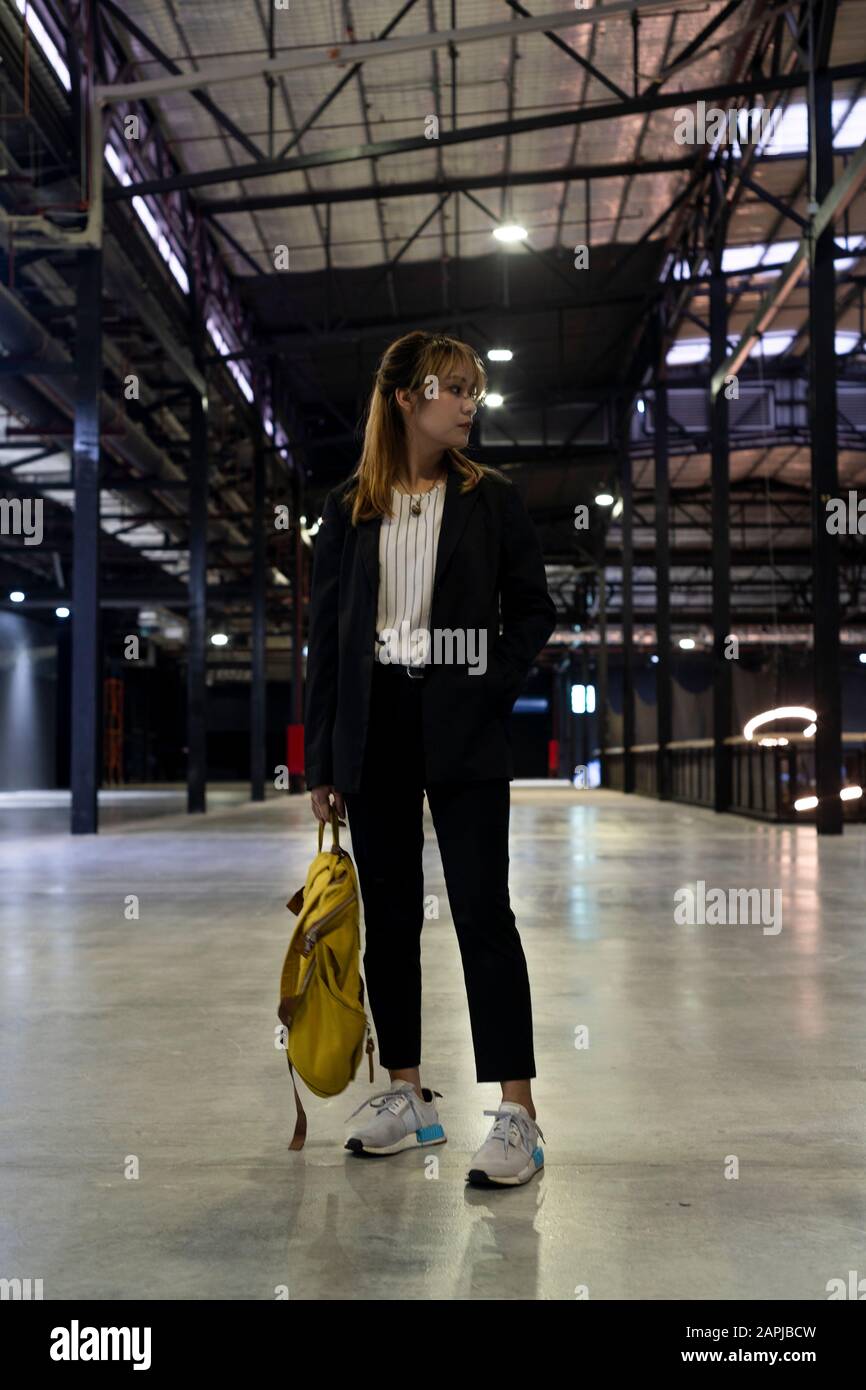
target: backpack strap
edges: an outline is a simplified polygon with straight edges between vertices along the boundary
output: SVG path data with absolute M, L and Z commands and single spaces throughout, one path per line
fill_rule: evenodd
M 296 1122 L 294 1132 L 288 1148 L 295 1151 L 302 1149 L 305 1142 L 307 1131 L 307 1118 L 298 1092 L 291 1060 L 286 1049 L 287 1062 L 294 1092 L 296 1107 Z M 281 1000 L 278 1010 L 278 1016 L 286 1028 L 290 1029 L 293 1016 L 301 995 L 287 996 Z
M 287 1052 L 287 1060 L 294 1091 L 296 1106 L 296 1123 L 292 1138 L 288 1146 L 288 1150 L 297 1151 L 304 1147 L 307 1131 L 307 1118 L 296 1085 L 292 1065 Z

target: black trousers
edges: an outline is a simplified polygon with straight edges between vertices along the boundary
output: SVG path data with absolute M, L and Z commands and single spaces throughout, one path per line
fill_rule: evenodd
M 419 1067 L 421 1058 L 421 933 L 424 922 L 423 843 L 423 805 L 425 788 L 440 851 L 449 903 L 457 933 L 469 1009 L 477 1082 L 535 1078 L 530 990 L 527 967 L 508 892 L 510 785 L 508 779 L 425 783 L 421 712 L 423 681 L 410 678 L 402 667 L 374 664 L 371 705 L 360 790 L 344 797 L 364 910 L 365 931 L 364 972 L 368 1000 L 376 1031 L 381 1065 L 390 1071 Z

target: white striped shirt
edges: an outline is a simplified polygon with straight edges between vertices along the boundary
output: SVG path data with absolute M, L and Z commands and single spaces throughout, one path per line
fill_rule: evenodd
M 392 663 L 399 656 L 400 663 L 423 664 L 425 649 L 409 636 L 418 629 L 428 631 L 437 551 L 445 500 L 445 479 L 428 492 L 411 496 L 392 489 L 392 516 L 382 515 L 379 544 L 379 577 L 375 653 L 378 661 L 384 644 L 390 648 Z M 419 516 L 412 513 L 411 504 L 418 496 L 422 502 Z M 390 629 L 396 636 L 382 637 Z

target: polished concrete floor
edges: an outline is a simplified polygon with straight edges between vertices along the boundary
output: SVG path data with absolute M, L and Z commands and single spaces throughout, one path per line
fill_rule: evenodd
M 363 1069 L 347 1092 L 329 1101 L 308 1097 L 309 1138 L 301 1154 L 286 1151 L 294 1113 L 285 1059 L 272 1042 L 279 971 L 292 924 L 284 902 L 303 879 L 317 837 L 307 798 L 280 795 L 253 806 L 242 788 L 216 788 L 207 816 L 184 815 L 182 794 L 112 793 L 100 835 L 70 838 L 64 799 L 36 793 L 0 797 L 0 924 L 2 928 L 2 1277 L 42 1278 L 45 1299 L 328 1299 L 631 1299 L 825 1299 L 828 1280 L 866 1274 L 866 912 L 866 830 L 819 843 L 810 827 L 783 828 L 613 793 L 512 785 L 511 893 L 532 980 L 537 1070 L 534 1095 L 546 1147 L 546 1170 L 522 1189 L 489 1192 L 464 1186 L 467 1160 L 486 1133 L 499 1088 L 476 1085 L 460 961 L 429 817 L 424 886 L 443 901 L 442 917 L 424 926 L 424 1082 L 438 1089 L 447 1145 L 379 1160 L 356 1159 L 342 1148 L 346 1116 L 388 1077 L 377 1065 L 374 1089 Z M 677 924 L 674 894 L 700 880 L 710 887 L 780 889 L 783 926 Z M 139 920 L 126 920 L 125 901 L 138 896 Z

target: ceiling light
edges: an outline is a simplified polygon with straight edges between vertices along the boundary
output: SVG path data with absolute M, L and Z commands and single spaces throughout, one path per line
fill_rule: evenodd
M 25 600 L 25 593 L 19 590 L 14 590 L 10 592 L 9 597 L 12 602 L 19 603 Z
M 849 786 L 841 789 L 839 797 L 843 800 L 852 800 L 859 799 L 863 794 L 861 786 Z
M 518 224 L 505 224 L 494 229 L 493 235 L 497 240 L 507 243 L 520 241 L 526 239 L 528 233 L 525 227 Z
M 597 505 L 606 507 L 614 504 L 614 497 L 609 493 L 601 492 L 596 495 L 594 500 Z
M 504 399 L 502 395 L 496 392 L 485 394 L 484 401 L 484 405 L 495 408 L 502 406 L 504 402 Z
M 66 618 L 70 616 L 70 608 L 63 606 L 55 608 L 55 615 L 60 618 Z
M 791 706 L 772 709 L 750 719 L 743 728 L 743 737 L 747 740 L 751 740 L 756 729 L 766 724 L 771 723 L 778 719 L 785 719 L 800 718 L 809 721 L 814 721 L 817 717 L 816 712 L 810 708 L 798 706 Z
M 220 646 L 225 646 L 229 640 L 227 634 L 220 632 L 212 634 L 210 641 L 213 645 Z
M 818 804 L 818 800 L 817 796 L 810 796 L 795 800 L 794 805 L 795 811 L 804 811 L 814 809 Z
M 684 650 L 690 650 L 694 649 L 696 645 L 695 640 L 689 637 L 679 639 L 679 647 Z
M 673 344 L 666 354 L 666 362 L 670 365 L 683 365 L 701 362 L 709 356 L 709 340 L 705 338 L 683 339 Z
M 488 360 L 499 362 L 506 362 L 513 360 L 513 352 L 508 349 L 490 349 L 487 354 Z

